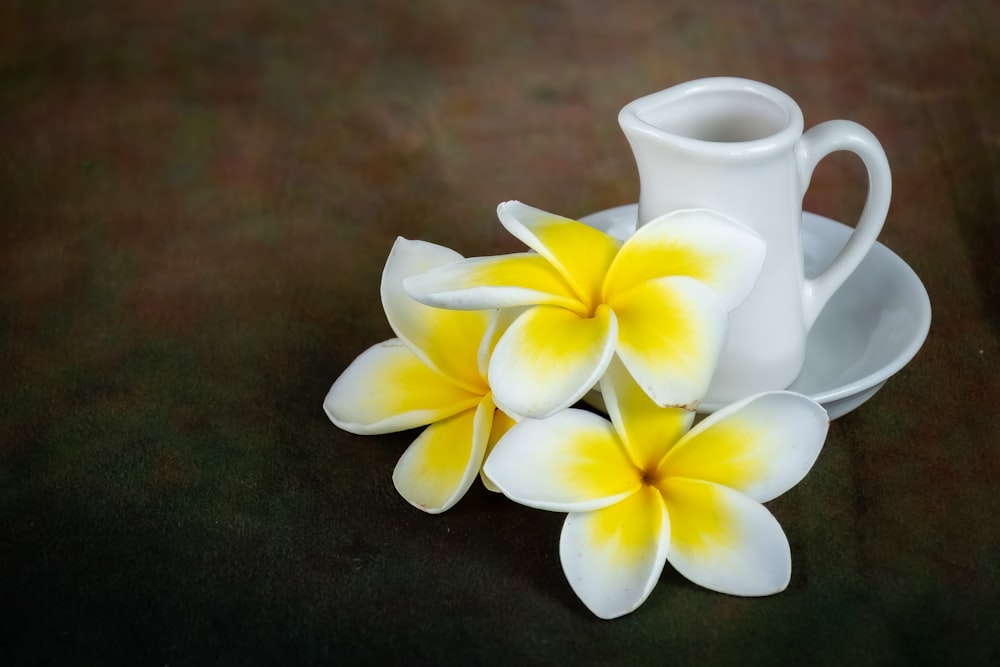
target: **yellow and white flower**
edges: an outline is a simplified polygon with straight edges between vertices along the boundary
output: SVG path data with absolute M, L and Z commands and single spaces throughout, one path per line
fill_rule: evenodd
M 324 401 L 324 410 L 336 426 L 356 434 L 384 434 L 429 425 L 402 455 L 392 475 L 396 490 L 411 504 L 432 514 L 446 511 L 462 498 L 473 482 L 489 449 L 514 421 L 495 407 L 487 377 L 487 361 L 505 321 L 494 311 L 451 311 L 425 306 L 411 299 L 401 288 L 405 277 L 462 259 L 458 253 L 435 244 L 398 238 L 394 245 L 382 273 L 381 298 L 388 321 L 397 337 L 375 345 L 359 355 L 333 384 Z
M 508 497 L 527 506 L 568 513 L 561 535 L 560 556 L 564 572 L 573 590 L 596 616 L 611 619 L 629 613 L 643 603 L 653 589 L 667 561 L 686 578 L 709 589 L 741 596 L 769 595 L 785 589 L 791 577 L 790 545 L 777 521 L 761 503 L 777 497 L 799 482 L 814 464 L 825 439 L 829 423 L 825 410 L 813 400 L 791 392 L 771 392 L 744 399 L 711 415 L 692 429 L 693 412 L 656 406 L 616 361 L 599 383 L 612 421 L 580 409 L 567 409 L 545 419 L 524 419 L 512 427 L 493 449 L 483 471 Z
M 708 210 L 680 210 L 647 223 L 624 243 L 587 225 L 510 200 L 497 208 L 501 224 L 534 252 L 464 259 L 406 279 L 403 286 L 413 298 L 432 306 L 463 311 L 529 305 L 499 339 L 490 359 L 488 374 L 497 405 L 505 411 L 531 417 L 545 417 L 575 403 L 596 384 L 616 355 L 657 405 L 695 407 L 706 391 L 728 331 L 728 313 L 748 295 L 761 270 L 766 246 L 753 231 L 719 214 Z

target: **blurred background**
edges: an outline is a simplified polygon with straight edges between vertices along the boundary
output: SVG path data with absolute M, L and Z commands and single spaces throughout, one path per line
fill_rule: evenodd
M 640 664 L 985 664 L 1000 657 L 997 403 L 1000 132 L 1000 8 L 993 0 L 791 2 L 516 1 L 172 0 L 168 2 L 13 0 L 0 5 L 0 621 L 0 660 L 8 664 L 214 664 L 411 663 Z M 738 75 L 771 83 L 800 102 L 808 126 L 834 118 L 855 119 L 880 137 L 893 168 L 895 198 L 881 240 L 921 275 L 935 310 L 930 337 L 913 362 L 864 407 L 834 423 L 821 460 L 802 484 L 769 505 L 790 538 L 794 571 L 789 591 L 752 601 L 710 593 L 667 571 L 643 608 L 616 622 L 594 620 L 568 588 L 557 560 L 560 516 L 521 508 L 476 486 L 453 511 L 431 518 L 410 507 L 392 490 L 390 471 L 414 433 L 364 438 L 335 430 L 320 410 L 327 387 L 359 352 L 391 335 L 377 297 L 382 265 L 397 235 L 445 244 L 468 256 L 519 249 L 494 218 L 497 203 L 511 198 L 572 217 L 637 200 L 637 173 L 616 117 L 625 102 L 683 81 L 710 75 Z M 849 155 L 823 161 L 806 196 L 806 209 L 851 223 L 865 201 L 865 172 Z

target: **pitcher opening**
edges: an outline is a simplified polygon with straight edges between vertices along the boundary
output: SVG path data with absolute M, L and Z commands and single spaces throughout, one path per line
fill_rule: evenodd
M 735 90 L 706 90 L 679 97 L 662 105 L 641 110 L 636 114 L 639 119 L 669 134 L 699 141 L 725 143 L 756 141 L 776 134 L 786 128 L 791 120 L 786 110 L 772 100 L 751 91 Z

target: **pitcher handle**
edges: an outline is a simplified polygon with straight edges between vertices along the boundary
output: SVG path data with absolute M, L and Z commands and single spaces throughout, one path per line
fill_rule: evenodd
M 834 120 L 819 124 L 804 133 L 797 144 L 801 194 L 805 193 L 816 165 L 826 156 L 837 151 L 851 151 L 862 159 L 868 174 L 868 195 L 862 213 L 854 230 L 845 246 L 829 266 L 813 279 L 805 280 L 803 288 L 803 309 L 807 331 L 811 328 L 822 309 L 833 294 L 854 271 L 874 244 L 883 226 L 889 207 L 891 196 L 891 174 L 887 158 L 881 144 L 869 130 L 855 122 L 843 120 Z

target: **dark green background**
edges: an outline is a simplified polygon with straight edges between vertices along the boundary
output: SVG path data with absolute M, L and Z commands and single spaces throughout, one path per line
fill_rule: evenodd
M 1000 175 L 1000 9 L 990 0 L 960 2 L 843 0 L 839 2 L 340 2 L 259 0 L 54 2 L 5 2 L 0 11 L 0 660 L 6 664 L 295 664 L 347 662 L 590 664 L 986 664 L 1000 657 L 998 501 L 998 179 Z M 390 335 L 377 298 L 381 267 L 396 235 L 446 244 L 469 256 L 518 249 L 494 219 L 495 204 L 510 197 L 572 217 L 636 200 L 638 185 L 630 151 L 616 123 L 618 108 L 637 97 L 691 78 L 738 74 L 772 83 L 800 101 L 808 125 L 840 116 L 860 121 L 882 139 L 895 175 L 893 206 L 881 240 L 918 271 L 936 308 L 930 337 L 914 361 L 863 408 L 835 422 L 818 464 L 802 484 L 770 505 L 791 541 L 794 571 L 788 591 L 766 599 L 738 599 L 696 588 L 668 570 L 644 607 L 613 623 L 592 618 L 563 579 L 556 554 L 561 516 L 522 508 L 477 487 L 454 510 L 433 518 L 410 508 L 391 488 L 390 471 L 414 433 L 365 438 L 337 431 L 320 410 L 327 387 L 360 351 Z M 864 198 L 864 174 L 853 160 L 838 155 L 820 165 L 806 207 L 844 221 L 857 216 Z

